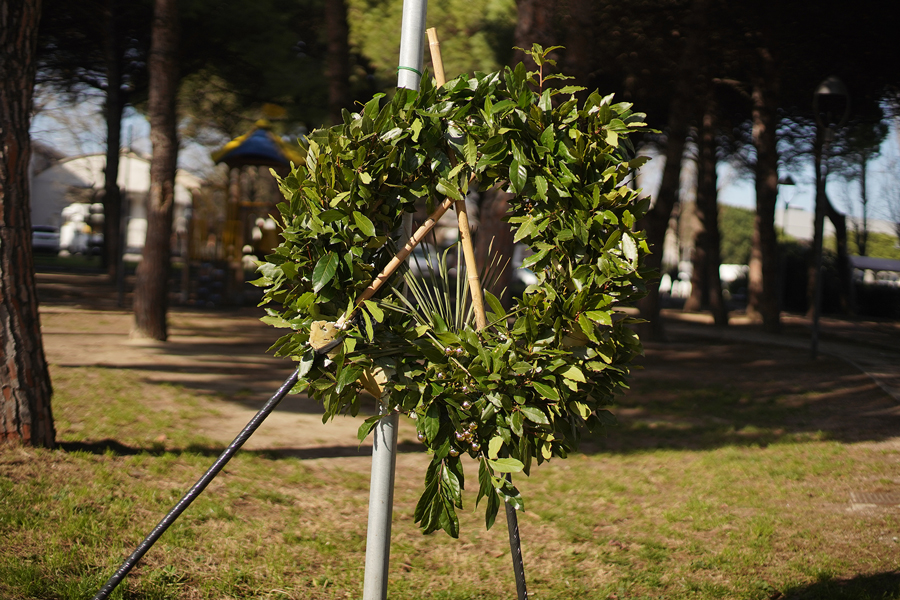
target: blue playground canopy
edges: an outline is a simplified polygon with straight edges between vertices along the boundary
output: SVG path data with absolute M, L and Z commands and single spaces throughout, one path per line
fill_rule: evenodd
M 303 162 L 302 156 L 292 147 L 270 131 L 269 125 L 265 120 L 257 121 L 255 128 L 248 133 L 234 139 L 217 151 L 210 154 L 216 163 L 223 162 L 230 167 L 255 166 L 289 167 L 291 162 L 298 164 Z

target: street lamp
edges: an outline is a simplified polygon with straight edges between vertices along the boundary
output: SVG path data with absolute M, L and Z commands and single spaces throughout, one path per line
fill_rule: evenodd
M 826 153 L 834 135 L 834 129 L 843 125 L 849 116 L 850 108 L 850 98 L 846 86 L 837 76 L 830 76 L 820 83 L 813 95 L 813 112 L 817 127 L 815 146 L 815 170 L 816 182 L 814 240 L 814 295 L 811 338 L 811 358 L 816 360 L 818 349 L 819 325 L 822 297 L 822 276 L 824 221 L 827 200 L 825 194 L 826 177 L 822 170 L 822 157 Z

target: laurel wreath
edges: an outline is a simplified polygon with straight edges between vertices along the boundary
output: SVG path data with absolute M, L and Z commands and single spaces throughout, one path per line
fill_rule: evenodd
M 646 130 L 642 114 L 595 92 L 580 105 L 575 96 L 583 87 L 547 88 L 546 51 L 531 50 L 541 70 L 529 73 L 522 64 L 499 72 L 458 77 L 438 89 L 426 77 L 419 92 L 399 88 L 390 100 L 378 94 L 358 113 L 344 112 L 344 124 L 314 131 L 301 144 L 305 161 L 279 182 L 286 200 L 280 206 L 283 243 L 259 267 L 268 323 L 291 330 L 273 345 L 274 354 L 297 359 L 303 381 L 296 387 L 323 403 L 323 422 L 341 413 L 359 414 L 361 389 L 381 390 L 388 407 L 415 419 L 419 437 L 432 457 L 414 517 L 427 534 L 440 528 L 457 538 L 465 483 L 461 457 L 466 454 L 479 462 L 477 506 L 484 498 L 486 527 L 492 526 L 502 501 L 522 510 L 522 495 L 504 474 L 530 471 L 531 466 L 576 450 L 583 429 L 598 431 L 616 421 L 604 407 L 625 387 L 630 364 L 642 347 L 622 309 L 642 297 L 650 273 L 641 266 L 648 249 L 642 233 L 633 228 L 650 205 L 632 186 L 634 172 L 646 159 L 636 156 L 628 135 Z M 381 296 L 356 306 L 356 299 L 395 254 L 402 215 L 424 200 L 430 209 L 446 198 L 464 199 L 472 184 L 482 191 L 502 184 L 512 195 L 508 219 L 518 241 L 534 252 L 522 263 L 538 277 L 509 312 L 487 291 L 489 327 L 477 332 L 467 311 L 435 301 L 417 302 L 399 291 L 405 273 L 395 275 Z M 311 350 L 318 336 L 335 336 L 334 322 L 353 313 L 340 333 L 344 342 L 322 357 Z M 365 419 L 358 434 L 361 442 L 380 417 Z

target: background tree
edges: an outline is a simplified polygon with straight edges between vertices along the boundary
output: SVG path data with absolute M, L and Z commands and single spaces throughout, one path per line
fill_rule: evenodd
M 167 338 L 168 275 L 170 270 L 171 236 L 178 146 L 176 112 L 176 101 L 179 78 L 178 50 L 179 26 L 176 0 L 155 0 L 148 67 L 150 76 L 148 110 L 151 129 L 150 133 L 153 152 L 150 168 L 150 187 L 147 206 L 148 226 L 142 259 L 137 269 L 137 277 L 134 295 L 135 336 L 163 340 Z
M 716 119 L 717 107 L 714 97 L 714 89 L 710 85 L 698 138 L 696 211 L 700 226 L 695 237 L 691 295 L 685 303 L 684 311 L 710 310 L 714 318 L 714 324 L 721 326 L 727 325 L 728 317 L 719 272 L 721 261 L 717 190 L 717 134 Z
M 97 90 L 104 95 L 104 114 L 106 125 L 106 163 L 104 177 L 104 240 L 103 263 L 111 277 L 115 277 L 121 248 L 121 194 L 118 186 L 119 160 L 121 144 L 121 125 L 125 107 L 143 99 L 146 89 L 146 59 L 149 42 L 151 7 L 148 0 L 86 0 L 82 2 L 70 2 L 66 0 L 44 0 L 43 16 L 41 20 L 38 51 L 38 82 L 65 95 L 74 103 Z
M 55 435 L 51 406 L 52 387 L 42 344 L 31 242 L 28 169 L 31 152 L 29 126 L 35 70 L 34 58 L 41 0 L 0 0 L 0 443 L 17 441 L 39 446 L 54 447 Z
M 879 155 L 881 146 L 887 136 L 888 126 L 882 117 L 875 121 L 865 121 L 855 120 L 838 132 L 838 138 L 842 142 L 839 149 L 831 154 L 833 158 L 828 170 L 833 171 L 848 183 L 854 181 L 858 183 L 859 188 L 858 203 L 848 199 L 847 205 L 848 211 L 853 216 L 852 229 L 857 252 L 863 256 L 867 256 L 867 244 L 869 233 L 868 223 L 870 214 L 868 183 L 868 173 L 871 161 Z

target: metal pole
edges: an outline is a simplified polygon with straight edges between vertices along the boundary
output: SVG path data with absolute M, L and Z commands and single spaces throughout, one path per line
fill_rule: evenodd
M 396 462 L 398 414 L 383 397 L 380 409 L 385 416 L 378 422 L 373 430 L 374 444 L 373 448 L 364 583 L 363 600 L 386 600 L 389 564 L 393 497 Z M 398 69 L 398 87 L 419 90 L 423 63 L 425 22 L 428 0 L 404 0 L 402 17 L 400 55 Z M 411 234 L 412 215 L 404 215 L 402 245 Z
M 402 16 L 400 52 L 398 70 L 398 87 L 415 90 L 419 89 L 423 64 L 425 22 L 427 9 L 427 0 L 404 0 Z
M 162 535 L 202 492 L 240 448 L 251 436 L 284 397 L 296 384 L 299 378 L 299 371 L 295 370 L 287 379 L 278 390 L 257 413 L 213 464 L 156 526 L 151 532 L 96 594 L 92 600 L 106 600 L 112 592 L 137 563 Z M 322 351 L 327 353 L 328 347 Z

